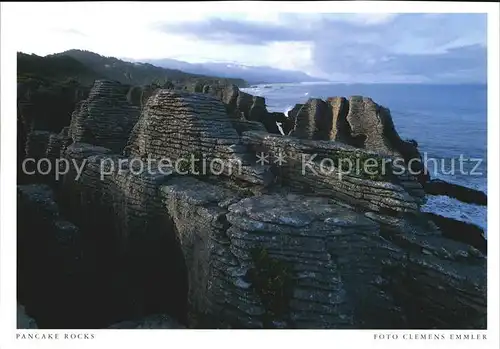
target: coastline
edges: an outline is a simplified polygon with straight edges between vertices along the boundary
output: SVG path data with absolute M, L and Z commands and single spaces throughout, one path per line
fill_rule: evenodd
M 336 94 L 336 87 L 344 87 L 348 86 L 355 91 L 357 87 L 371 87 L 375 85 L 392 87 L 393 86 L 403 85 L 410 86 L 414 85 L 418 88 L 423 88 L 426 86 L 449 86 L 454 87 L 457 85 L 449 84 L 430 84 L 426 83 L 422 84 L 406 83 L 377 83 L 373 84 L 325 82 L 300 82 L 302 83 L 272 84 L 266 84 L 252 85 L 252 87 L 240 89 L 243 91 L 260 96 L 265 97 L 269 105 L 268 109 L 273 112 L 284 112 L 285 116 L 295 105 L 289 102 L 294 98 L 300 98 L 294 103 L 302 103 L 311 98 L 320 98 L 322 97 L 314 94 L 314 87 L 321 86 L 331 88 L 331 94 Z M 446 217 L 453 218 L 465 222 L 475 224 L 483 229 L 487 236 L 487 207 L 479 205 L 469 204 L 445 195 L 428 195 L 428 202 L 423 206 L 423 211 L 436 213 Z M 461 178 L 457 178 L 437 172 L 432 174 L 432 178 L 440 179 L 482 192 L 487 194 L 486 175 L 482 185 L 478 181 L 470 182 L 467 177 Z M 408 117 L 415 118 L 419 117 L 416 112 L 410 113 L 404 111 L 400 105 L 396 112 L 392 112 L 396 127 L 399 131 Z M 423 138 L 419 137 L 420 131 L 412 133 L 406 133 L 406 137 L 416 139 L 420 144 Z M 487 86 L 484 84 L 475 83 L 466 85 L 483 89 Z M 291 88 L 302 87 L 307 85 L 307 90 L 301 89 L 299 93 Z M 437 154 L 434 149 L 425 148 L 423 151 L 431 152 L 433 154 Z M 462 152 L 467 153 L 467 146 L 463 145 Z M 325 94 L 325 90 L 321 90 L 322 94 Z M 437 131 L 430 131 L 433 133 Z

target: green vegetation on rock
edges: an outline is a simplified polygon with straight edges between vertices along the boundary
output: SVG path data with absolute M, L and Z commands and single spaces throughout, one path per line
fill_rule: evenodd
M 261 247 L 252 249 L 251 254 L 254 265 L 254 269 L 250 270 L 249 276 L 255 290 L 259 296 L 266 310 L 263 320 L 265 327 L 273 327 L 272 323 L 276 320 L 281 320 L 288 312 L 290 300 L 293 294 L 293 287 L 294 281 L 292 268 L 287 263 L 271 257 L 265 248 Z

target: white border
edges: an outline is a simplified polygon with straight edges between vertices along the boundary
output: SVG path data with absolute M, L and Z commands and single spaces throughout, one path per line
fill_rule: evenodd
M 463 347 L 467 346 L 496 348 L 500 347 L 498 334 L 499 322 L 499 206 L 499 150 L 500 146 L 499 69 L 499 7 L 496 3 L 450 2 L 378 2 L 374 1 L 324 2 L 283 2 L 269 2 L 171 3 L 172 10 L 187 12 L 195 6 L 210 12 L 251 12 L 258 13 L 266 10 L 276 12 L 329 12 L 352 13 L 358 12 L 387 13 L 426 13 L 488 13 L 488 191 L 489 195 L 488 212 L 488 244 L 489 248 L 488 265 L 488 331 L 363 331 L 359 330 L 299 331 L 199 331 L 189 330 L 167 331 L 163 330 L 143 331 L 120 330 L 119 332 L 107 330 L 91 331 L 71 331 L 75 333 L 93 333 L 97 339 L 87 340 L 15 341 L 16 327 L 15 273 L 16 257 L 16 196 L 15 192 L 16 180 L 15 168 L 16 156 L 14 150 L 16 146 L 16 107 L 15 100 L 16 82 L 15 33 L 9 32 L 13 22 L 23 20 L 9 16 L 9 9 L 22 4 L 1 3 L 1 10 L 1 155 L 0 159 L 1 199 L 0 272 L 1 278 L 0 287 L 0 348 L 48 347 L 57 348 L 96 346 L 109 347 L 116 345 L 133 348 L 142 346 L 153 347 L 164 347 L 174 345 L 181 347 L 186 345 L 249 348 L 259 345 L 266 347 L 304 347 L 316 344 L 340 348 L 367 345 L 379 345 L 387 349 L 404 346 L 413 347 L 433 346 L 444 347 L 448 346 Z M 373 340 L 373 334 L 398 334 L 401 338 L 404 333 L 435 333 L 439 334 L 460 333 L 487 333 L 488 341 L 412 340 Z M 69 333 L 69 331 L 52 331 L 44 330 L 43 333 Z M 125 4 L 115 3 L 119 7 Z

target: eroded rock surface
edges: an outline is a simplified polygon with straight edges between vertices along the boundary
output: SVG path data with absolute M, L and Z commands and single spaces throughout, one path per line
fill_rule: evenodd
M 285 162 L 279 167 L 278 174 L 288 186 L 295 188 L 303 192 L 308 192 L 330 197 L 355 206 L 360 206 L 370 210 L 381 211 L 418 212 L 422 197 L 413 195 L 400 185 L 398 178 L 391 178 L 391 173 L 386 173 L 386 176 L 377 176 L 373 178 L 364 174 L 361 166 L 356 167 L 356 160 L 371 157 L 377 160 L 378 154 L 363 151 L 343 144 L 327 141 L 304 140 L 290 137 L 276 136 L 271 134 L 259 132 L 244 132 L 243 137 L 243 142 L 256 150 L 263 149 L 271 155 L 270 162 L 280 154 L 285 156 Z M 350 160 L 351 168 L 342 168 L 343 159 Z M 380 174 L 391 169 L 380 168 Z M 415 186 L 419 186 L 418 182 L 414 181 Z
M 38 327 L 35 320 L 27 315 L 25 311 L 25 307 L 17 303 L 17 329 L 37 329 Z
M 22 290 L 21 299 L 42 328 L 56 326 L 67 315 L 76 325 L 120 328 L 352 328 L 486 328 L 486 257 L 483 249 L 468 240 L 453 239 L 420 212 L 424 193 L 418 179 L 408 175 L 353 173 L 322 173 L 319 161 L 329 157 L 335 160 L 372 157 L 376 160 L 404 153 L 396 144 L 388 111 L 363 98 L 316 100 L 289 112 L 300 137 L 269 134 L 263 120 L 265 100 L 242 93 L 235 87 L 195 86 L 197 93 L 164 89 L 155 90 L 138 115 L 126 99 L 126 91 L 98 81 L 87 101 L 74 113 L 70 129 L 57 133 L 33 132 L 26 150 L 37 156 L 63 157 L 77 165 L 66 174 L 54 194 L 48 186 L 18 186 L 18 201 L 21 220 L 19 239 Z M 208 161 L 219 159 L 213 173 L 141 171 L 136 160 L 153 159 L 153 164 L 165 158 L 175 162 L 200 153 Z M 53 285 L 67 285 L 51 295 L 51 283 L 42 284 L 36 273 L 41 268 L 58 270 Z M 53 308 L 39 306 L 48 299 L 65 306 L 55 312 Z M 256 164 L 257 152 L 269 153 L 268 164 Z M 317 156 L 302 173 L 301 157 Z M 117 100 L 113 113 L 98 107 Z M 227 172 L 227 164 L 241 164 L 240 171 Z M 285 164 L 276 165 L 279 153 L 286 154 Z M 73 307 L 79 296 L 89 300 Z M 75 258 L 83 251 L 83 259 Z
M 121 153 L 128 140 L 129 134 L 139 118 L 140 112 L 139 108 L 130 104 L 127 100 L 126 94 L 129 87 L 119 83 L 105 80 L 97 80 L 91 90 L 88 98 L 77 105 L 72 117 L 69 132 L 74 142 L 78 142 L 89 143 L 109 148 L 118 153 Z
M 223 102 L 229 115 L 235 119 L 242 119 L 262 123 L 266 130 L 271 133 L 280 134 L 280 131 L 276 123 L 283 123 L 285 131 L 289 131 L 291 124 L 286 122 L 287 118 L 281 113 L 272 113 L 267 111 L 265 99 L 259 96 L 254 96 L 242 91 L 235 85 L 225 85 L 221 86 L 215 85 L 205 85 L 204 88 L 194 92 L 202 92 L 213 96 Z
M 182 159 L 188 160 L 192 155 L 196 158 L 203 171 L 231 177 L 255 184 L 266 185 L 270 182 L 271 177 L 267 168 L 255 166 L 255 157 L 245 147 L 240 144 L 240 137 L 225 109 L 223 103 L 208 95 L 165 90 L 161 90 L 150 98 L 138 122 L 132 132 L 126 151 L 131 157 L 160 159 L 167 159 L 173 162 Z M 241 126 L 243 122 L 235 122 L 236 128 Z
M 275 193 L 254 197 L 242 198 L 222 187 L 202 182 L 192 178 L 178 178 L 161 187 L 162 195 L 168 213 L 173 219 L 186 260 L 189 283 L 189 300 L 191 316 L 197 320 L 197 326 L 260 328 L 399 328 L 485 326 L 484 256 L 476 251 L 465 252 L 468 246 L 445 240 L 432 225 L 422 230 L 406 224 L 404 219 L 398 222 L 372 215 L 365 216 L 333 203 L 327 198 L 310 197 L 289 193 Z M 450 293 L 459 302 L 452 307 Z M 436 286 L 430 286 L 431 277 Z

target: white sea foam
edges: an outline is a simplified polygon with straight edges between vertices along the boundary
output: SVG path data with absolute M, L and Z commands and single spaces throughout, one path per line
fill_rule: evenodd
M 452 198 L 445 196 L 434 196 L 428 195 L 426 204 L 422 207 L 422 211 L 434 213 L 447 217 L 456 219 L 461 221 L 473 223 L 483 228 L 486 236 L 487 234 L 487 206 L 482 206 L 464 203 Z

